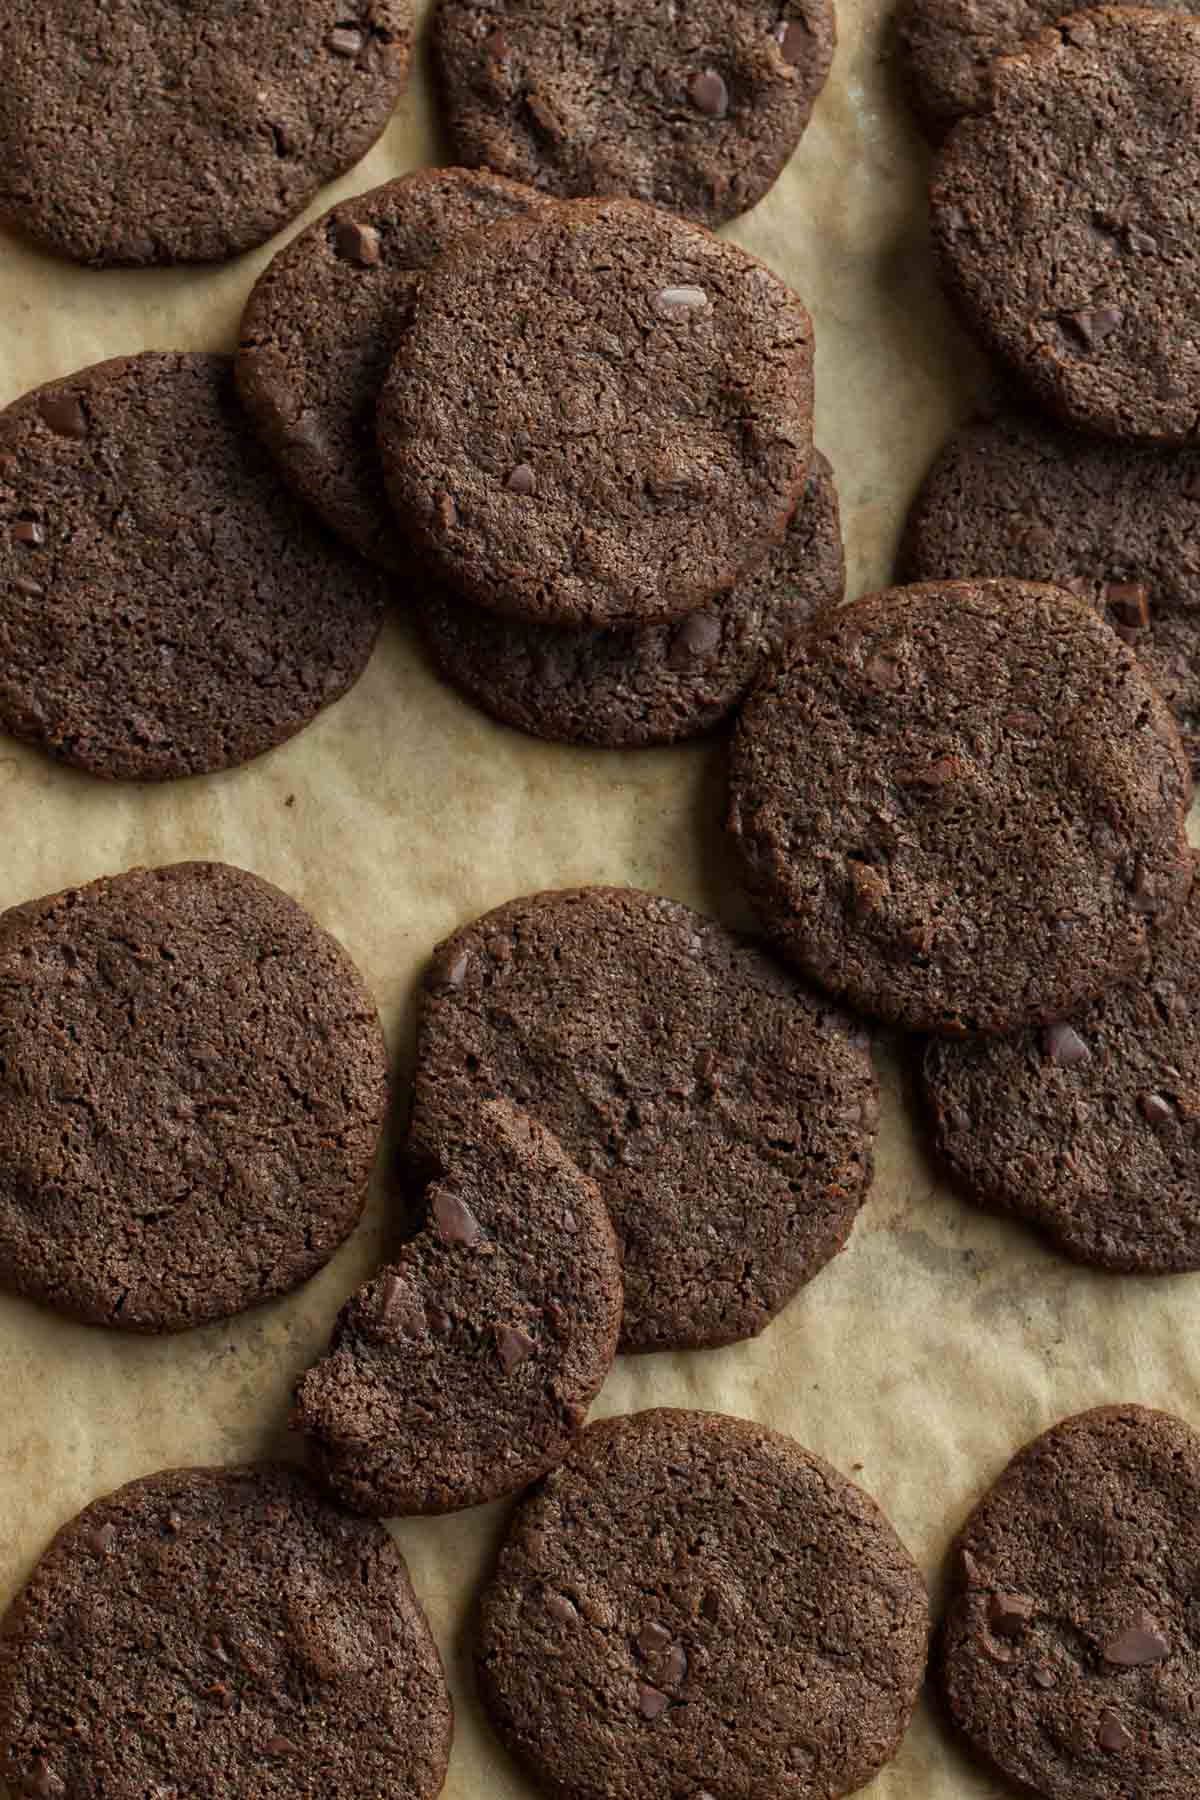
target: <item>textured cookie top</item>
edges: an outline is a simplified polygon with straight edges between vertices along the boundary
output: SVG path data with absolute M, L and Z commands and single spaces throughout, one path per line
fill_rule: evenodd
M 0 413 L 0 724 L 58 758 L 103 776 L 144 781 L 207 772 L 244 762 L 296 733 L 353 684 L 367 663 L 382 622 L 384 579 L 342 550 L 283 488 L 265 451 L 255 442 L 237 402 L 231 358 L 216 355 L 147 353 L 97 365 L 28 394 Z
M 910 513 L 902 559 L 903 578 L 918 582 L 986 574 L 1053 583 L 1090 602 L 1137 655 L 1177 722 L 1194 771 L 1200 767 L 1200 452 L 1139 447 L 1090 438 L 1018 414 L 974 421 L 951 437 L 932 467 Z
M 176 1330 L 230 1314 L 300 1284 L 326 1262 L 360 1217 L 386 1103 L 387 1059 L 376 1008 L 346 953 L 288 896 L 247 872 L 221 864 L 197 863 L 129 871 L 0 914 L 0 1282 L 88 1322 L 144 1331 Z
M 484 1704 L 503 1739 L 548 1791 L 565 1800 L 663 1800 L 663 1796 L 754 1795 L 756 1800 L 829 1799 L 855 1791 L 895 1754 L 908 1722 L 925 1666 L 928 1612 L 921 1576 L 888 1522 L 862 1490 L 794 1442 L 753 1423 L 711 1413 L 661 1410 L 594 1424 L 568 1460 L 519 1508 L 482 1601 L 476 1662 Z
M 717 726 L 748 691 L 768 660 L 822 608 L 842 600 L 846 572 L 837 494 L 828 462 L 815 451 L 807 484 L 783 543 L 770 551 L 758 571 L 717 602 L 689 613 L 682 621 L 644 628 L 588 629 L 537 626 L 485 611 L 440 590 L 424 596 L 419 617 L 441 673 L 489 713 L 518 728 L 547 739 L 607 747 L 640 747 L 691 738 Z
M 459 931 L 437 949 L 426 977 L 419 1024 L 411 1151 L 419 1159 L 449 1129 L 461 1131 L 481 1096 L 503 1093 L 553 1132 L 575 1164 L 597 1181 L 624 1248 L 624 1349 L 643 1350 L 728 1343 L 753 1334 L 843 1245 L 870 1181 L 878 1098 L 869 1053 L 848 1017 L 800 984 L 752 942 L 680 904 L 635 890 L 591 888 L 534 895 L 509 903 Z
M 1200 884 L 1194 884 L 1183 913 L 1155 936 L 1150 964 L 1135 982 L 1111 991 L 1067 1023 L 1009 1038 L 932 1044 L 925 1057 L 924 1082 L 939 1153 L 969 1195 L 1021 1215 L 1045 1230 L 1064 1251 L 1084 1262 L 1115 1270 L 1160 1273 L 1200 1268 L 1200 1225 L 1196 1204 L 1200 1175 L 1196 1123 L 1200 1105 Z
M 1191 782 L 1177 732 L 1134 654 L 1086 604 L 1057 589 L 1012 581 L 967 581 L 895 589 L 863 599 L 820 620 L 796 656 L 757 688 L 740 717 L 731 760 L 730 827 L 749 889 L 771 937 L 803 970 L 858 1009 L 909 1028 L 945 1034 L 1006 1032 L 1064 1016 L 1146 962 L 1150 927 L 1179 911 L 1192 877 L 1183 823 Z
M 1065 1420 L 1023 1449 L 971 1515 L 956 1544 L 956 1591 L 944 1628 L 941 1678 L 953 1717 L 975 1747 L 1008 1776 L 1051 1800 L 1126 1800 L 1133 1794 L 1166 1800 L 1195 1793 L 1200 1785 L 1200 1734 L 1193 1705 L 1200 1669 L 1196 1597 L 1200 1584 L 1200 1437 L 1179 1418 L 1133 1405 L 1105 1407 Z
M 346 1795 L 386 1794 L 400 1800 L 433 1800 L 445 1778 L 453 1715 L 440 1659 L 398 1549 L 379 1524 L 349 1518 L 320 1499 L 307 1480 L 282 1468 L 171 1470 L 139 1480 L 92 1504 L 58 1533 L 0 1626 L 0 1773 L 16 1793 L 51 1800 L 84 1795 L 129 1800 L 187 1793 L 223 1800 L 343 1800 Z
M 218 260 L 260 243 L 303 210 L 318 188 L 358 160 L 382 132 L 409 71 L 413 0 L 294 0 L 284 9 L 268 0 L 132 0 L 43 0 L 13 16 L 0 95 L 0 211 L 53 252 L 90 265 Z
M 1064 15 L 1062 0 L 903 0 L 896 14 L 896 28 L 909 92 L 928 134 L 936 141 L 963 116 L 987 110 L 991 96 L 991 77 L 997 58 L 1018 53 L 1027 42 Z M 1186 12 L 1189 8 L 1179 0 L 1165 0 L 1151 9 Z
M 448 1133 L 440 1146 L 440 1166 L 426 1193 L 427 1223 L 395 1261 L 349 1300 L 338 1317 L 329 1353 L 299 1383 L 293 1423 L 307 1434 L 314 1465 L 339 1501 L 353 1510 L 382 1514 L 444 1512 L 488 1501 L 528 1485 L 566 1454 L 615 1356 L 623 1299 L 619 1245 L 597 1187 L 572 1164 L 549 1133 L 504 1101 L 483 1103 L 468 1139 Z
M 994 66 L 990 109 L 957 125 L 938 156 L 931 188 L 933 239 L 947 283 L 987 345 L 1027 383 L 1042 404 L 1073 425 L 1119 438 L 1181 443 L 1194 438 L 1200 370 L 1200 256 L 1194 226 L 1195 173 L 1188 149 L 1200 130 L 1200 20 L 1177 14 L 1111 8 L 1077 14 Z
M 274 257 L 252 290 L 242 319 L 237 364 L 238 391 L 250 417 L 292 488 L 319 513 L 329 527 L 367 558 L 426 584 L 387 503 L 374 435 L 378 395 L 415 299 L 419 275 L 460 235 L 499 219 L 526 214 L 551 204 L 531 190 L 484 171 L 426 168 L 344 201 L 299 234 Z
M 799 140 L 832 61 L 837 29 L 829 0 L 706 0 L 681 9 L 666 0 L 441 0 L 434 14 L 434 46 L 449 132 L 459 155 L 562 196 L 629 195 L 715 225 L 748 209 L 772 186 Z
M 811 459 L 812 328 L 804 307 L 776 276 L 730 242 L 635 202 L 617 200 L 556 207 L 540 217 L 502 223 L 451 247 L 421 281 L 420 299 L 380 398 L 379 439 L 389 493 L 399 517 L 447 585 L 483 606 L 548 623 L 605 625 L 649 623 L 684 613 L 734 586 L 783 538 Z

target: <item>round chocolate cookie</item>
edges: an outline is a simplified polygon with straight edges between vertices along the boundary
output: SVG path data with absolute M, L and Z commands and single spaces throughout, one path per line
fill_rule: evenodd
M 320 187 L 355 164 L 382 133 L 407 78 L 412 44 L 413 0 L 298 0 L 284 9 L 268 0 L 106 0 L 44 0 L 13 15 L 0 94 L 0 216 L 24 229 L 48 250 L 91 266 L 212 261 L 258 245 L 302 211 Z
M 1016 1214 L 1044 1230 L 1063 1251 L 1081 1262 L 1121 1272 L 1163 1273 L 1200 1269 L 1200 1152 L 1193 1123 L 1200 1110 L 1200 883 L 1194 883 L 1183 914 L 1155 938 L 1150 965 L 1135 983 L 1111 990 L 1072 1021 L 1013 1037 L 929 1045 L 922 1075 L 938 1153 L 964 1191 L 987 1206 Z
M 659 622 L 705 604 L 750 574 L 783 537 L 804 485 L 812 451 L 812 328 L 802 304 L 776 276 L 732 243 L 637 202 L 619 200 L 555 206 L 537 217 L 500 223 L 451 246 L 422 280 L 419 300 L 382 393 L 377 426 L 388 492 L 400 519 L 446 585 L 481 606 L 548 624 L 605 626 Z
M 825 606 L 838 603 L 844 595 L 845 567 L 837 496 L 828 462 L 815 452 L 807 486 L 782 545 L 771 551 L 761 569 L 714 605 L 691 612 L 678 624 L 604 631 L 530 625 L 484 611 L 441 591 L 426 595 L 419 615 L 440 672 L 490 714 L 537 737 L 604 747 L 635 747 L 680 741 L 713 729 L 737 705 L 769 660 Z
M 936 143 L 962 116 L 986 110 L 990 100 L 992 70 L 997 58 L 1014 54 L 1043 29 L 1063 17 L 1063 0 L 903 0 L 894 17 L 900 58 L 910 97 L 929 137 Z M 1150 0 L 1150 10 L 1189 11 L 1184 0 Z
M 410 1152 L 416 1163 L 436 1159 L 444 1133 L 467 1131 L 480 1097 L 502 1093 L 552 1131 L 574 1162 L 597 1183 L 623 1245 L 625 1296 L 622 1349 L 638 1351 L 726 1344 L 753 1335 L 843 1246 L 871 1179 L 878 1095 L 866 1040 L 851 1019 L 806 989 L 757 945 L 678 903 L 632 889 L 586 888 L 539 894 L 510 902 L 462 929 L 437 949 L 426 979 L 420 1014 Z
M 379 1524 L 350 1518 L 325 1502 L 298 1472 L 265 1467 L 175 1469 L 136 1480 L 90 1505 L 57 1534 L 0 1626 L 0 1773 L 16 1794 L 55 1800 L 84 1795 L 126 1800 L 182 1794 L 225 1800 L 343 1800 L 347 1795 L 387 1794 L 397 1800 L 433 1800 L 445 1777 L 454 1721 L 442 1664 L 397 1546 Z
M 339 536 L 366 557 L 412 578 L 419 570 L 386 501 L 374 431 L 378 395 L 415 299 L 419 276 L 455 238 L 504 217 L 521 216 L 551 204 L 533 191 L 484 171 L 423 169 L 342 202 L 292 240 L 269 264 L 252 291 L 242 321 L 237 363 L 238 388 L 246 410 L 290 485 Z
M 1195 170 L 1179 149 L 1200 135 L 1200 19 L 1161 11 L 1107 8 L 1076 14 L 993 67 L 989 110 L 957 124 L 939 154 L 931 187 L 933 239 L 943 275 L 969 324 L 1045 406 L 1072 426 L 1127 440 L 1182 443 L 1195 439 L 1200 371 L 1200 251 L 1194 225 Z
M 283 488 L 265 451 L 252 439 L 236 397 L 232 359 L 220 355 L 147 353 L 100 364 L 28 394 L 0 413 L 0 726 L 69 763 L 106 778 L 152 780 L 209 772 L 243 763 L 296 734 L 353 685 L 367 664 L 382 623 L 385 579 L 345 552 Z
M 566 1156 L 551 1134 L 504 1101 L 484 1102 L 470 1137 L 443 1139 L 439 1169 L 426 1194 L 427 1224 L 390 1266 L 346 1302 L 337 1320 L 329 1353 L 298 1384 L 293 1424 L 307 1434 L 313 1463 L 336 1499 L 353 1511 L 386 1515 L 448 1512 L 494 1499 L 527 1486 L 566 1455 L 615 1357 L 622 1310 L 622 1276 L 619 1246 L 597 1187 Z
M 772 187 L 799 141 L 832 61 L 837 31 L 832 0 L 707 0 L 680 10 L 669 0 L 441 0 L 434 13 L 434 47 L 449 134 L 463 162 L 484 165 L 563 197 L 625 194 L 714 225 L 747 211 Z
M 572 1456 L 519 1508 L 482 1601 L 476 1661 L 483 1702 L 501 1738 L 547 1792 L 568 1800 L 726 1800 L 753 1795 L 755 1800 L 830 1800 L 857 1790 L 896 1754 L 910 1719 L 925 1668 L 929 1610 L 921 1576 L 890 1524 L 864 1492 L 794 1441 L 747 1420 L 699 1411 L 655 1410 L 590 1426 Z
M 186 863 L 107 878 L 0 913 L 0 1284 L 88 1322 L 147 1332 L 173 1331 L 226 1316 L 298 1286 L 327 1261 L 360 1219 L 387 1101 L 387 1056 L 375 1006 L 347 954 L 294 901 L 253 874 L 218 863 Z
M 1176 719 L 1194 770 L 1200 771 L 1200 452 L 1121 445 L 1066 432 L 1031 418 L 1013 415 L 973 421 L 949 440 L 930 471 L 909 515 L 901 571 L 904 580 L 923 581 L 982 575 L 1051 582 L 1089 601 L 1133 649 Z
M 1200 1576 L 1200 1438 L 1182 1419 L 1128 1403 L 1096 1409 L 1063 1421 L 1022 1449 L 977 1506 L 957 1539 L 953 1557 L 955 1590 L 942 1633 L 941 1680 L 953 1719 L 975 1748 L 1006 1776 L 1048 1800 L 1166 1800 L 1200 1792 L 1200 1733 L 1194 1701 L 1200 1678 L 1197 1611 Z
M 1087 605 L 1055 587 L 987 580 L 896 588 L 858 601 L 819 620 L 792 658 L 754 691 L 739 720 L 732 752 L 730 828 L 748 887 L 769 933 L 785 955 L 856 1009 L 914 1031 L 1006 1033 L 1062 1018 L 1145 964 L 1152 925 L 1168 921 L 1181 908 L 1193 876 L 1184 828 L 1191 778 L 1176 728 L 1133 653 Z

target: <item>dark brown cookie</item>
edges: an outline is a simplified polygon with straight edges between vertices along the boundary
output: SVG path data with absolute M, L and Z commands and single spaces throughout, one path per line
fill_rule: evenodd
M 1200 327 L 1195 304 L 1200 265 L 1194 218 L 1195 170 L 1178 148 L 1200 135 L 1200 19 L 1159 11 L 1107 8 L 1077 14 L 994 66 L 989 110 L 957 124 L 939 154 L 931 186 L 933 239 L 944 277 L 971 326 L 1046 407 L 1072 426 L 1127 440 L 1184 443 L 1196 437 L 1196 394 L 1200 386 Z
M 1197 1571 L 1200 1567 L 1200 1437 L 1178 1417 L 1130 1404 L 1100 1408 L 1065 1420 L 1023 1448 L 978 1505 L 955 1542 L 955 1591 L 943 1631 L 941 1679 L 953 1718 L 978 1752 L 1026 1790 L 1053 1800 L 1172 1800 L 1200 1792 L 1200 1735 L 1194 1711 L 1200 1664 L 1197 1642 Z
M 423 169 L 342 202 L 293 239 L 269 264 L 252 291 L 242 320 L 237 365 L 238 388 L 246 410 L 289 483 L 335 532 L 366 557 L 412 579 L 419 567 L 387 504 L 374 434 L 378 394 L 415 299 L 419 275 L 462 234 L 502 218 L 524 215 L 551 204 L 532 191 L 482 170 Z
M 856 602 L 820 620 L 792 659 L 757 688 L 740 717 L 732 754 L 730 828 L 747 884 L 765 926 L 783 953 L 854 1008 L 916 1031 L 1004 1033 L 1062 1018 L 1145 964 L 1151 928 L 1179 911 L 1192 880 L 1183 820 L 1191 791 L 1188 765 L 1170 715 L 1131 651 L 1086 604 L 1056 588 L 1009 581 L 965 581 L 893 589 Z
M 698 1800 L 753 1795 L 755 1800 L 827 1800 L 856 1791 L 896 1754 L 912 1713 L 925 1665 L 929 1610 L 921 1576 L 890 1524 L 866 1494 L 797 1443 L 752 1422 L 704 1412 L 657 1410 L 594 1424 L 565 1464 L 521 1505 L 482 1601 L 476 1661 L 483 1701 L 501 1738 L 547 1792 L 565 1800 Z
M 837 30 L 831 0 L 712 0 L 680 10 L 667 0 L 441 0 L 434 13 L 434 47 L 448 128 L 457 153 L 468 164 L 487 166 L 561 196 L 628 195 L 714 225 L 747 211 L 771 188 L 799 141 L 832 62 Z
M 0 214 L 58 254 L 89 265 L 215 261 L 259 244 L 301 212 L 321 186 L 356 163 L 382 133 L 407 77 L 412 44 L 413 0 L 297 0 L 286 8 L 261 0 L 183 5 L 161 0 L 46 0 L 14 19 L 0 92 Z
M 440 1167 L 426 1194 L 427 1223 L 391 1266 L 355 1294 L 339 1313 L 329 1353 L 298 1384 L 293 1424 L 307 1434 L 314 1466 L 335 1497 L 353 1511 L 380 1514 L 443 1513 L 489 1501 L 527 1486 L 566 1456 L 615 1357 L 622 1310 L 621 1260 L 617 1239 L 595 1183 L 581 1174 L 549 1133 L 503 1100 L 482 1104 L 476 1126 L 464 1140 L 448 1135 L 440 1146 Z
M 1200 1226 L 1195 1199 L 1200 1189 L 1200 1153 L 1193 1124 L 1200 1101 L 1200 886 L 1194 883 L 1184 912 L 1155 938 L 1151 963 L 1135 983 L 1112 990 L 1071 1021 L 1006 1038 L 929 1045 L 922 1075 L 938 1153 L 963 1191 L 987 1206 L 1023 1217 L 1046 1232 L 1063 1251 L 1081 1262 L 1122 1272 L 1161 1273 L 1200 1269 Z
M 440 1659 L 399 1550 L 380 1525 L 348 1517 L 321 1499 L 303 1476 L 280 1467 L 171 1470 L 137 1480 L 89 1506 L 57 1534 L 0 1626 L 0 1773 L 18 1795 L 139 1800 L 186 1794 L 220 1800 L 332 1800 L 383 1793 L 401 1800 L 433 1800 L 444 1781 L 453 1727 L 452 1707 Z
M 902 0 L 895 17 L 901 63 L 908 90 L 926 132 L 935 143 L 963 116 L 985 111 L 990 101 L 992 68 L 999 57 L 1015 54 L 1044 28 L 1064 16 L 1063 0 Z M 1187 12 L 1185 0 L 1152 0 L 1149 9 Z
M 1200 771 L 1200 452 L 1125 446 L 1070 433 L 1027 417 L 1011 415 L 974 421 L 951 437 L 931 469 L 910 513 L 902 556 L 902 578 L 917 581 L 984 575 L 1052 582 L 1089 601 L 1135 651 L 1174 715 L 1194 770 Z
M 499 1092 L 536 1117 L 599 1187 L 623 1245 L 625 1284 L 622 1348 L 635 1351 L 725 1344 L 753 1335 L 843 1246 L 870 1182 L 878 1097 L 867 1043 L 847 1016 L 802 986 L 754 943 L 678 903 L 631 889 L 587 888 L 531 895 L 494 910 L 439 945 L 427 975 L 421 1008 L 410 1150 L 415 1160 L 437 1155 L 442 1135 L 466 1130 L 480 1098 Z
M 441 672 L 482 708 L 509 725 L 547 739 L 607 747 L 634 747 L 674 742 L 702 734 L 719 724 L 744 696 L 771 657 L 820 610 L 844 597 L 845 567 L 837 496 L 828 462 L 815 452 L 807 485 L 783 544 L 771 551 L 761 569 L 714 605 L 692 612 L 677 624 L 607 631 L 535 626 L 494 615 L 439 590 L 425 596 L 419 617 Z
M 232 359 L 219 355 L 148 353 L 96 365 L 28 394 L 0 413 L 0 725 L 66 762 L 111 779 L 158 780 L 236 766 L 293 736 L 353 685 L 365 667 L 382 624 L 385 580 L 339 547 L 285 490 L 237 405 Z
M 220 863 L 186 863 L 107 878 L 0 913 L 0 1282 L 87 1322 L 149 1332 L 177 1330 L 228 1315 L 299 1285 L 326 1262 L 360 1218 L 387 1102 L 387 1057 L 376 1009 L 349 957 L 294 901 L 254 875 Z
M 748 576 L 783 537 L 811 461 L 812 333 L 808 313 L 778 278 L 732 243 L 634 201 L 558 205 L 539 217 L 497 224 L 452 246 L 422 280 L 418 304 L 382 393 L 378 424 L 385 478 L 396 513 L 445 585 L 482 606 L 547 624 L 606 626 L 658 622 L 704 604 Z

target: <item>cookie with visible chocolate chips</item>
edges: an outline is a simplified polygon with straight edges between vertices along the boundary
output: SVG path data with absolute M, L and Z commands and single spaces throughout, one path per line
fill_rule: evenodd
M 487 1502 L 527 1486 L 565 1456 L 615 1357 L 622 1307 L 621 1261 L 616 1237 L 595 1183 L 580 1173 L 546 1130 L 502 1100 L 483 1104 L 467 1137 L 446 1136 L 430 1158 L 426 1224 L 395 1261 L 349 1300 L 338 1315 L 329 1352 L 298 1384 L 292 1424 L 306 1434 L 312 1463 L 334 1496 L 353 1511 L 384 1515 L 446 1512 Z
M 1176 147 L 1200 133 L 1200 18 L 1162 11 L 1105 8 L 1074 14 L 993 66 L 988 110 L 955 126 L 939 154 L 930 187 L 933 241 L 942 272 L 969 325 L 1046 408 L 1073 427 L 1127 440 L 1180 444 L 1195 440 L 1200 369 L 1200 331 L 1194 322 L 1200 258 L 1194 226 L 1194 174 Z
M 421 572 L 386 500 L 375 438 L 377 396 L 415 299 L 421 273 L 457 238 L 494 220 L 536 212 L 551 203 L 531 190 L 483 170 L 423 169 L 342 202 L 288 243 L 269 264 L 252 290 L 242 320 L 236 366 L 241 401 L 288 482 L 334 531 L 362 555 L 412 579 Z
M 267 0 L 240 0 L 234 5 L 179 5 L 166 0 L 111 0 L 100 10 L 89 0 L 44 0 L 13 26 L 0 90 L 0 216 L 31 234 L 44 248 L 81 263 L 138 265 L 216 260 L 259 245 L 303 210 L 321 186 L 356 163 L 382 133 L 409 73 L 414 0 L 302 0 L 284 9 Z
M 1030 583 L 979 580 L 896 588 L 855 602 L 820 619 L 791 658 L 755 690 L 739 718 L 731 758 L 729 826 L 745 880 L 768 934 L 789 959 L 856 1009 L 913 1030 L 948 1035 L 1004 1033 L 1062 1018 L 1146 964 L 1152 925 L 1166 925 L 1184 904 L 1193 872 L 1183 825 L 1191 789 L 1189 768 L 1171 716 L 1130 648 L 1083 602 L 1058 589 Z
M 498 223 L 451 246 L 423 278 L 418 304 L 381 393 L 377 427 L 386 485 L 401 524 L 429 559 L 431 576 L 482 607 L 541 623 L 598 627 L 659 623 L 707 603 L 751 574 L 783 537 L 804 485 L 812 455 L 812 328 L 802 302 L 760 262 L 701 228 L 631 200 L 560 204 L 535 217 Z
M 1155 938 L 1150 964 L 1135 983 L 1113 989 L 1072 1020 L 1013 1037 L 930 1045 L 924 1058 L 923 1081 L 937 1152 L 958 1186 L 980 1204 L 1024 1218 L 1045 1232 L 1057 1247 L 1080 1262 L 1116 1271 L 1155 1274 L 1200 1269 L 1200 1226 L 1195 1201 L 1200 1185 L 1195 1120 L 1200 1111 L 1200 1016 L 1196 988 L 1200 959 L 1200 884 L 1194 884 L 1183 914 Z
M 0 1625 L 0 1774 L 15 1794 L 51 1800 L 86 1794 L 121 1800 L 190 1793 L 218 1800 L 340 1800 L 353 1793 L 433 1800 L 445 1778 L 453 1726 L 452 1706 L 438 1652 L 397 1546 L 378 1523 L 350 1518 L 321 1499 L 307 1479 L 288 1469 L 259 1466 L 170 1470 L 136 1480 L 88 1506 L 58 1532 Z
M 483 1702 L 500 1737 L 546 1791 L 575 1800 L 654 1800 L 752 1794 L 759 1800 L 844 1796 L 858 1789 L 895 1755 L 910 1719 L 925 1666 L 929 1611 L 921 1575 L 888 1521 L 867 1494 L 792 1440 L 749 1421 L 706 1412 L 663 1409 L 591 1425 L 570 1457 L 521 1505 L 481 1604 L 475 1660 Z
M 821 610 L 844 597 L 845 567 L 837 496 L 828 462 L 815 452 L 808 482 L 784 540 L 755 574 L 713 605 L 692 612 L 675 625 L 606 631 L 533 626 L 490 614 L 442 591 L 424 596 L 420 619 L 439 670 L 465 694 L 500 720 L 541 738 L 606 747 L 635 747 L 680 741 L 713 729 L 735 707 L 771 658 Z
M 86 1322 L 145 1332 L 175 1331 L 226 1316 L 298 1286 L 324 1265 L 360 1219 L 387 1102 L 387 1055 L 376 1009 L 348 955 L 296 903 L 266 881 L 227 864 L 195 863 L 126 872 L 0 914 L 0 1284 Z
M 910 512 L 901 559 L 901 578 L 916 582 L 987 574 L 1053 583 L 1090 602 L 1135 652 L 1177 720 L 1194 772 L 1200 772 L 1200 452 L 1125 445 L 1083 436 L 1022 415 L 1010 414 L 972 421 L 953 436 L 936 459 Z
M 0 413 L 0 726 L 63 761 L 108 779 L 159 780 L 235 767 L 292 737 L 355 684 L 382 629 L 384 578 L 345 552 L 283 487 L 265 451 L 252 438 L 236 397 L 232 358 L 207 354 L 146 353 L 93 366 L 26 395 Z
M 489 167 L 562 197 L 628 195 L 715 226 L 749 209 L 770 189 L 798 144 L 832 63 L 837 31 L 832 0 L 708 0 L 682 10 L 663 0 L 442 0 L 434 12 L 434 46 L 448 131 L 462 161 Z
M 954 1721 L 975 1749 L 1006 1776 L 1048 1800 L 1128 1800 L 1128 1795 L 1181 1796 L 1200 1789 L 1200 1742 L 1193 1702 L 1200 1673 L 1196 1593 L 1200 1556 L 1200 1436 L 1175 1416 L 1134 1405 L 1107 1406 L 1066 1419 L 1022 1449 L 976 1507 L 955 1542 L 952 1560 L 954 1591 L 941 1635 L 940 1680 Z
M 844 1245 L 871 1179 L 878 1096 L 867 1041 L 847 1015 L 807 989 L 752 942 L 678 903 L 632 889 L 588 888 L 539 894 L 510 902 L 455 933 L 435 951 L 422 996 L 409 1153 L 418 1164 L 434 1156 L 446 1132 L 466 1134 L 481 1096 L 504 1094 L 553 1133 L 579 1168 L 596 1181 L 623 1245 L 625 1296 L 622 1349 L 640 1351 L 725 1344 L 753 1335 Z

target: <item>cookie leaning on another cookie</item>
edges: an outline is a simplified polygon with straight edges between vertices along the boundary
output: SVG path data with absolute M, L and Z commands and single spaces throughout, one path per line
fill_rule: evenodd
M 803 305 L 778 277 L 737 247 L 697 226 L 629 200 L 564 203 L 535 218 L 499 223 L 450 247 L 422 279 L 420 298 L 380 397 L 377 431 L 388 492 L 401 525 L 429 559 L 431 576 L 481 606 L 544 624 L 606 627 L 658 623 L 694 610 L 750 575 L 783 537 L 804 485 L 812 453 L 812 328 Z
M 292 1470 L 258 1467 L 175 1469 L 136 1480 L 90 1505 L 58 1532 L 0 1625 L 0 1774 L 16 1793 L 51 1800 L 85 1794 L 132 1800 L 167 1791 L 230 1800 L 344 1800 L 347 1795 L 386 1794 L 400 1800 L 433 1800 L 445 1780 L 454 1716 L 441 1661 L 398 1548 L 380 1525 L 348 1517 L 320 1498 L 308 1480 Z
M 485 165 L 562 197 L 625 194 L 715 226 L 751 208 L 773 185 L 799 141 L 832 62 L 837 30 L 831 0 L 700 0 L 682 11 L 666 0 L 442 0 L 433 14 L 433 41 L 447 127 L 462 161 Z
M 517 1511 L 481 1603 L 476 1658 L 481 1697 L 497 1733 L 543 1789 L 566 1800 L 659 1800 L 671 1796 L 752 1795 L 758 1800 L 830 1799 L 856 1791 L 896 1754 L 912 1713 L 925 1666 L 929 1610 L 921 1576 L 891 1526 L 867 1495 L 796 1442 L 752 1422 L 707 1412 L 662 1409 L 599 1422 Z
M 471 700 L 502 721 L 544 739 L 609 747 L 636 747 L 681 741 L 714 729 L 740 701 L 769 660 L 820 611 L 844 597 L 845 569 L 838 500 L 829 463 L 815 451 L 808 481 L 783 543 L 769 552 L 759 571 L 719 600 L 670 625 L 607 631 L 535 626 L 487 612 L 439 589 L 425 594 L 418 614 L 440 671 Z
M 484 1102 L 465 1138 L 450 1129 L 439 1147 L 441 1167 L 426 1192 L 427 1224 L 390 1265 L 351 1298 L 339 1313 L 328 1354 L 299 1382 L 292 1424 L 305 1433 L 314 1467 L 335 1497 L 353 1511 L 380 1514 L 442 1513 L 482 1503 L 525 1487 L 564 1457 L 579 1432 L 616 1353 L 623 1297 L 619 1246 L 596 1185 L 580 1173 L 548 1132 L 504 1101 Z
M 769 937 L 808 975 L 861 1011 L 909 1029 L 948 1035 L 1003 1033 L 1062 1018 L 1146 964 L 1152 926 L 1166 926 L 1185 900 L 1193 873 L 1183 824 L 1192 784 L 1177 729 L 1132 651 L 1081 601 L 1051 586 L 977 579 L 892 589 L 824 615 L 786 663 L 753 692 L 738 721 L 731 755 L 729 828 L 748 889 Z

